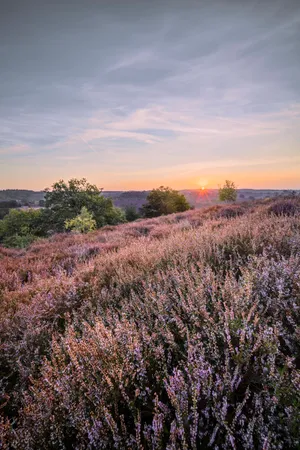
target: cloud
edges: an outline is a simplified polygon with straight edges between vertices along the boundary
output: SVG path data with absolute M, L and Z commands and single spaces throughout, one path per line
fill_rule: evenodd
M 146 63 L 153 59 L 154 53 L 152 50 L 142 50 L 144 51 L 135 52 L 130 55 L 130 54 L 123 57 L 111 66 L 107 68 L 107 73 L 108 73 L 132 66 L 136 67 L 136 66 L 141 64 L 142 63 Z
M 190 0 L 184 6 L 181 1 L 167 2 L 128 2 L 126 8 L 113 2 L 75 1 L 76 7 L 72 8 L 55 0 L 47 4 L 29 0 L 27 4 L 6 12 L 7 19 L 0 23 L 1 80 L 0 87 L 0 153 L 13 165 L 17 154 L 26 165 L 26 158 L 50 166 L 57 161 L 78 161 L 78 172 L 82 169 L 82 159 L 91 165 L 103 163 L 107 169 L 123 164 L 124 171 L 132 166 L 141 172 L 146 167 L 152 170 L 205 160 L 218 161 L 225 157 L 230 161 L 243 161 L 256 161 L 260 153 L 267 162 L 272 153 L 276 160 L 285 152 L 291 159 L 297 151 L 296 144 L 300 136 L 299 38 L 300 4 L 292 1 L 282 2 L 198 2 Z

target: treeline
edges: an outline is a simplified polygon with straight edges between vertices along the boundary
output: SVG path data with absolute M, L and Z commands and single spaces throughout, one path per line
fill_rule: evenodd
M 138 210 L 134 207 L 121 208 L 115 207 L 111 199 L 104 196 L 101 189 L 89 183 L 84 179 L 72 179 L 67 182 L 61 180 L 53 184 L 52 188 L 45 191 L 43 208 L 37 209 L 16 209 L 20 204 L 9 202 L 5 202 L 0 223 L 0 244 L 9 247 L 26 247 L 36 239 L 46 237 L 55 233 L 68 232 L 86 233 L 107 225 L 115 225 L 135 220 L 142 217 L 155 217 L 176 212 L 182 212 L 191 208 L 184 195 L 170 188 L 161 186 L 160 188 L 152 190 L 148 195 L 146 203 Z
M 16 201 L 22 205 L 25 206 L 36 206 L 40 204 L 38 203 L 44 199 L 44 192 L 42 191 L 37 191 L 22 189 L 7 189 L 5 190 L 0 190 L 0 202 L 5 201 L 12 201 L 10 200 Z

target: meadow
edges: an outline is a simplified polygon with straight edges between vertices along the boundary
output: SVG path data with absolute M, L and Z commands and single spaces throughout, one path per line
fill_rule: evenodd
M 86 235 L 60 234 L 34 242 L 29 248 L 20 250 L 0 248 L 0 449 L 54 449 L 216 449 L 300 449 L 300 198 L 275 200 L 264 200 L 231 206 L 218 206 L 115 226 L 108 226 Z

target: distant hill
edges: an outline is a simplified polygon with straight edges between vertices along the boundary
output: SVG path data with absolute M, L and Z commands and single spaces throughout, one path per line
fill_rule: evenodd
M 123 208 L 127 206 L 134 206 L 139 209 L 146 201 L 147 196 L 150 191 L 103 191 L 104 195 L 111 198 L 116 206 Z M 203 190 L 197 189 L 186 189 L 180 191 L 187 199 L 190 204 L 196 208 L 199 208 L 212 205 L 218 202 L 218 189 L 207 189 Z M 270 197 L 274 197 L 286 194 L 289 191 L 285 190 L 272 190 L 268 189 L 264 190 L 246 189 L 238 189 L 238 201 L 243 201 L 260 199 Z
M 6 189 L 8 190 L 0 190 L 0 202 L 14 201 L 23 206 L 39 206 L 44 198 L 44 192 L 42 191 Z M 138 210 L 146 201 L 147 196 L 150 191 L 146 190 L 140 191 L 134 191 L 103 191 L 103 195 L 112 199 L 114 205 L 123 208 L 130 206 L 135 206 Z M 218 189 L 207 189 L 203 190 L 197 189 L 186 189 L 179 191 L 185 195 L 190 204 L 196 208 L 207 206 L 214 204 L 218 201 Z M 267 189 L 263 190 L 249 189 L 238 189 L 238 201 L 242 201 L 260 199 L 268 197 L 275 197 L 290 192 L 287 190 L 277 190 Z
M 0 190 L 0 201 L 16 201 L 22 204 L 22 205 L 29 204 L 35 204 L 44 199 L 44 192 L 42 191 L 24 190 L 12 189 L 8 189 L 6 190 Z

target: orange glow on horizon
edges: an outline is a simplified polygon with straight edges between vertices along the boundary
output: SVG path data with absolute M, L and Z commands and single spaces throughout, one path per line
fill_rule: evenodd
M 26 172 L 23 167 L 16 166 L 13 175 L 9 171 L 0 178 L 0 189 L 32 189 L 38 191 L 51 186 L 56 180 L 61 179 L 68 180 L 72 178 L 79 178 L 86 177 L 89 182 L 98 186 L 103 186 L 105 191 L 114 190 L 118 191 L 135 190 L 140 191 L 153 189 L 162 185 L 170 187 L 177 190 L 189 189 L 196 190 L 203 195 L 211 189 L 215 189 L 227 179 L 234 181 L 240 189 L 300 189 L 299 178 L 299 165 L 296 163 L 292 169 L 283 167 L 280 172 L 271 171 L 264 167 L 260 169 L 251 167 L 246 168 L 242 171 L 237 168 L 235 170 L 213 169 L 202 175 L 178 174 L 173 173 L 153 176 L 140 175 L 137 173 L 133 175 L 120 177 L 121 174 L 117 172 L 99 174 L 97 170 L 83 172 L 82 170 L 63 170 L 54 174 L 50 173 L 45 174 L 42 170 L 38 173 Z

